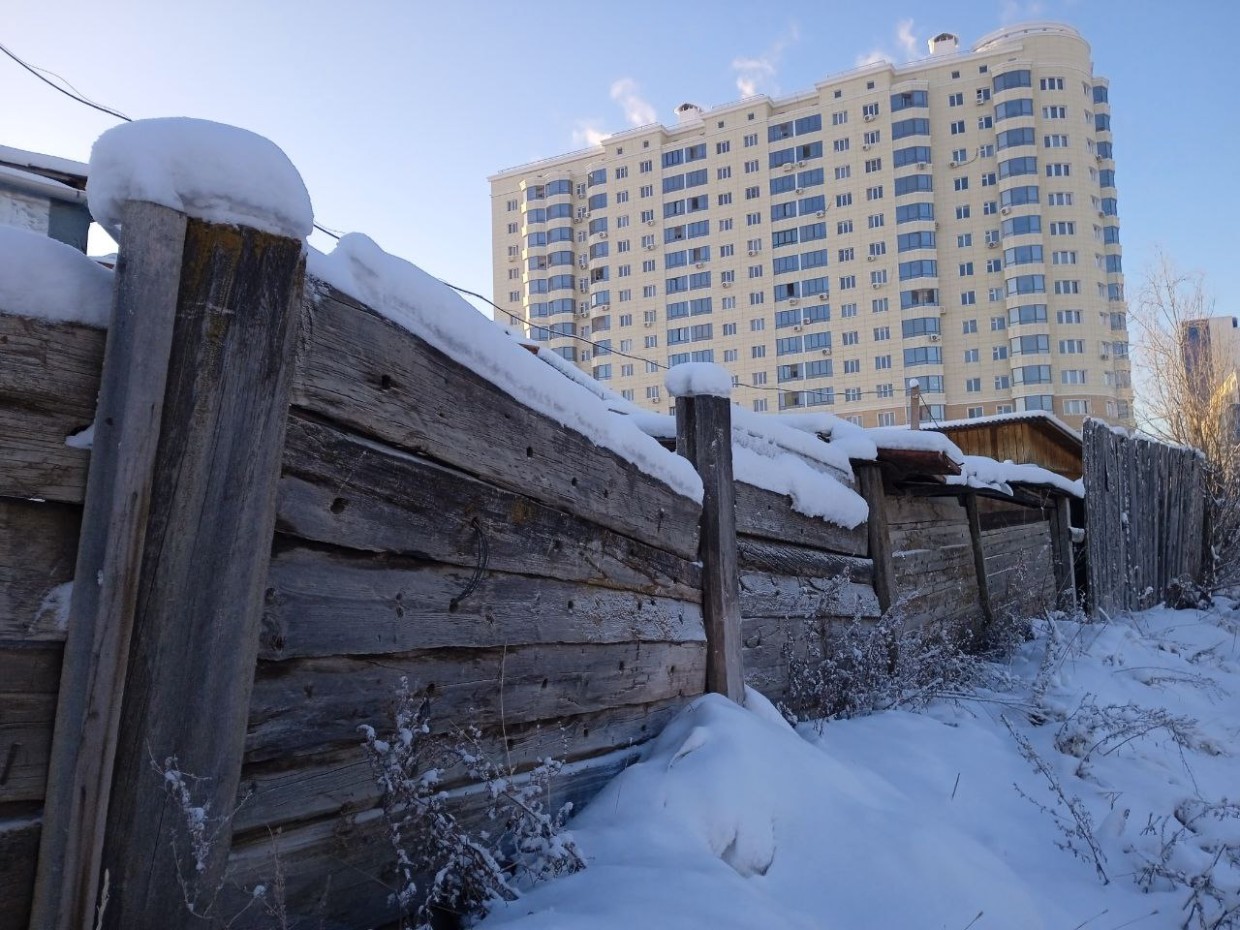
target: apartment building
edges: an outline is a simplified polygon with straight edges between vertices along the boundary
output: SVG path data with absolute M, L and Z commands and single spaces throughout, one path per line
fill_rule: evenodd
M 496 321 L 519 322 L 529 334 L 643 407 L 668 410 L 661 366 L 713 360 L 734 374 L 734 400 L 758 411 L 829 411 L 866 426 L 905 424 L 907 383 L 916 378 L 930 419 L 955 419 L 1029 410 L 1046 410 L 1077 426 L 1086 415 L 1131 424 L 1132 394 L 1107 80 L 1093 75 L 1089 46 L 1076 29 L 1037 22 L 998 30 L 965 51 L 950 33 L 931 39 L 930 58 L 906 65 L 872 64 L 823 81 L 809 91 L 784 98 L 752 97 L 708 110 L 684 103 L 675 126 L 649 125 L 611 136 L 593 148 L 503 171 L 491 178 Z

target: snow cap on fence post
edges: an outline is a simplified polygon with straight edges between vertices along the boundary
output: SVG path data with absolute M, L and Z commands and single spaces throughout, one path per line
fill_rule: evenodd
M 306 239 L 314 226 L 310 198 L 300 174 L 282 150 L 271 141 L 248 130 L 204 120 L 179 117 L 142 120 L 119 125 L 101 134 L 92 148 L 87 186 L 87 201 L 93 216 L 118 242 L 124 205 L 134 201 L 151 202 L 211 223 L 244 226 L 287 238 Z
M 674 397 L 714 396 L 729 399 L 732 382 L 732 377 L 726 369 L 716 364 L 704 363 L 686 363 L 674 366 L 667 371 L 665 383 L 670 394 Z

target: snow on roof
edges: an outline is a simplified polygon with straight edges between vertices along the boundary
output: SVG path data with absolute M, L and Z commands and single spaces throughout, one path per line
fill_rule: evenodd
M 56 200 L 77 203 L 86 200 L 83 192 L 59 181 L 37 173 L 0 164 L 0 181 L 27 191 L 31 191 Z
M 941 420 L 929 425 L 923 424 L 923 429 L 934 430 L 967 428 L 1009 422 L 1032 421 L 1042 421 L 1052 426 L 1079 443 L 1082 439 L 1080 432 L 1074 429 L 1051 413 L 1044 411 L 1023 411 L 972 418 L 952 420 Z
M 57 322 L 74 322 L 103 328 L 109 323 L 114 274 L 72 247 L 38 233 L 0 225 L 0 312 Z
M 953 485 L 994 490 L 1009 496 L 1013 495 L 1012 484 L 1021 484 L 1052 487 L 1079 498 L 1084 498 L 1084 486 L 1081 480 L 1071 480 L 1039 466 L 1030 464 L 1016 464 L 1010 461 L 1000 462 L 989 457 L 965 455 L 961 475 L 947 477 L 946 482 Z
M 364 235 L 353 233 L 344 236 L 329 255 L 309 249 L 308 272 L 351 296 L 422 339 L 521 402 L 612 451 L 681 494 L 699 502 L 702 498 L 702 482 L 690 463 L 661 446 L 627 417 L 609 415 L 611 399 L 572 375 L 567 381 L 448 287 L 413 264 L 389 254 Z
M 312 232 L 313 216 L 310 199 L 301 177 L 284 152 L 271 141 L 247 130 L 212 122 L 186 118 L 140 120 L 112 128 L 101 135 L 92 150 L 87 192 L 92 215 L 114 238 L 119 238 L 122 208 L 126 201 L 149 201 L 209 222 L 241 225 L 292 238 L 304 238 Z
M 12 165 L 34 169 L 38 172 L 47 172 L 86 178 L 89 168 L 87 164 L 63 158 L 0 145 L 0 162 Z
M 907 427 L 879 427 L 865 430 L 866 434 L 877 446 L 879 450 L 890 450 L 940 452 L 959 465 L 964 463 L 964 453 L 945 434 L 931 430 L 914 430 Z

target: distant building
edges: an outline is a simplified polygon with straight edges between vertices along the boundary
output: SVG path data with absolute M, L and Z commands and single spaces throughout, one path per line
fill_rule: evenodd
M 1211 390 L 1231 373 L 1240 373 L 1240 317 L 1216 316 L 1186 321 L 1183 325 L 1184 331 L 1183 347 L 1185 368 L 1189 379 L 1196 389 Z
M 1132 394 L 1108 82 L 1093 73 L 1089 45 L 1075 29 L 1053 22 L 1001 28 L 967 49 L 946 32 L 932 39 L 929 58 L 906 64 L 874 63 L 825 80 L 804 92 L 775 99 L 759 95 L 706 110 L 688 103 L 678 107 L 676 125 L 651 124 L 612 135 L 589 149 L 503 171 L 491 177 L 494 299 L 528 334 L 641 406 L 667 411 L 661 366 L 698 360 L 722 363 L 738 379 L 735 401 L 758 411 L 825 409 L 868 427 L 906 423 L 906 384 L 916 377 L 931 418 L 940 420 L 1044 410 L 1077 427 L 1087 415 L 1132 424 Z
M 85 252 L 91 216 L 87 207 L 85 190 L 88 165 L 68 160 L 0 145 L 0 225 L 18 227 L 49 236 Z

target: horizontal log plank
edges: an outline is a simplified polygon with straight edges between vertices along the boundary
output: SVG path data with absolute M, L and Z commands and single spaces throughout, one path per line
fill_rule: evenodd
M 473 570 L 421 563 L 397 557 L 384 558 L 298 547 L 278 552 L 269 569 L 260 656 L 272 660 L 306 656 L 375 655 L 445 647 L 486 648 L 509 644 L 630 642 L 634 641 L 705 642 L 700 605 L 574 583 L 485 570 L 469 595 L 456 602 L 473 580 Z
M 55 696 L 58 692 L 63 651 L 63 644 L 50 642 L 26 642 L 0 639 L 0 694 L 34 694 Z
M 84 497 L 90 451 L 66 446 L 65 439 L 90 423 L 62 415 L 7 407 L 0 401 L 0 435 L 5 436 L 0 448 L 0 496 L 26 499 L 81 503 Z
M 740 603 L 742 617 L 802 618 L 847 616 L 878 617 L 881 613 L 874 591 L 871 586 L 845 580 L 793 577 L 755 572 L 742 572 L 740 578 Z
M 0 930 L 27 930 L 39 842 L 41 821 L 39 817 L 24 816 L 0 818 Z
M 393 925 L 399 916 L 389 899 L 395 886 L 395 856 L 381 812 L 372 810 L 343 818 L 330 818 L 283 830 L 275 836 L 252 834 L 249 841 L 232 848 L 227 884 L 215 912 L 234 930 L 270 930 L 272 917 L 260 907 L 252 907 L 252 888 L 260 884 L 272 889 L 277 869 L 284 875 L 289 917 L 292 925 L 337 928 Z M 553 787 L 552 803 L 557 806 L 568 800 L 579 811 L 605 784 L 638 759 L 637 750 L 616 752 L 566 769 Z M 449 809 L 461 825 L 471 832 L 495 828 L 485 817 L 486 800 L 484 791 L 475 790 L 449 797 Z
M 802 546 L 746 536 L 737 536 L 738 564 L 741 570 L 763 571 L 775 574 L 828 578 L 843 576 L 852 581 L 870 585 L 873 577 L 873 562 L 868 558 L 842 555 Z
M 362 751 L 358 737 L 355 745 L 335 753 L 309 758 L 291 770 L 278 761 L 273 764 L 250 766 L 244 771 L 234 824 L 236 831 L 264 830 L 341 811 L 354 812 L 375 806 L 380 794 L 370 767 Z M 657 735 L 686 702 L 681 698 L 648 704 L 623 706 L 577 716 L 490 729 L 482 734 L 481 745 L 491 759 L 515 772 L 525 771 L 549 757 L 568 763 L 635 746 Z M 460 764 L 444 768 L 442 786 L 449 789 L 468 780 Z M 436 725 L 436 708 L 430 705 L 430 724 L 434 733 L 441 732 Z M 375 727 L 382 736 L 386 730 L 379 726 Z
M 0 699 L 0 802 L 33 801 L 42 802 L 45 791 L 57 697 L 52 694 L 9 694 Z
M 299 360 L 293 404 L 407 450 L 453 465 L 506 488 L 569 511 L 625 535 L 693 560 L 697 557 L 700 505 L 574 430 L 552 421 L 387 319 L 333 292 L 308 304 L 307 342 Z M 651 439 L 651 455 L 665 455 Z
M 66 633 L 60 619 L 67 616 L 67 588 L 61 588 L 73 578 L 81 513 L 77 506 L 22 501 L 0 497 L 0 640 L 64 641 Z
M 688 600 L 700 600 L 700 568 L 694 561 L 636 540 L 525 496 L 474 478 L 464 473 L 293 413 L 289 421 L 276 527 L 282 532 L 310 540 L 366 551 L 403 553 L 470 568 L 477 564 L 479 531 L 486 539 L 488 565 L 499 570 L 550 577 Z
M 320 752 L 333 746 L 356 743 L 358 725 L 384 721 L 401 677 L 407 675 L 411 688 L 431 698 L 443 719 L 467 720 L 480 726 L 503 722 L 514 724 L 586 713 L 624 704 L 646 704 L 663 699 L 691 697 L 701 693 L 705 684 L 705 643 L 628 642 L 607 644 L 514 646 L 506 649 L 445 649 L 391 656 L 313 658 L 259 663 L 253 692 L 246 758 L 251 762 L 265 761 L 286 753 Z
M 866 556 L 868 551 L 867 529 L 864 523 L 854 529 L 847 529 L 815 517 L 810 517 L 793 510 L 789 497 L 737 480 L 735 487 L 737 533 L 780 542 L 787 542 L 854 556 Z

